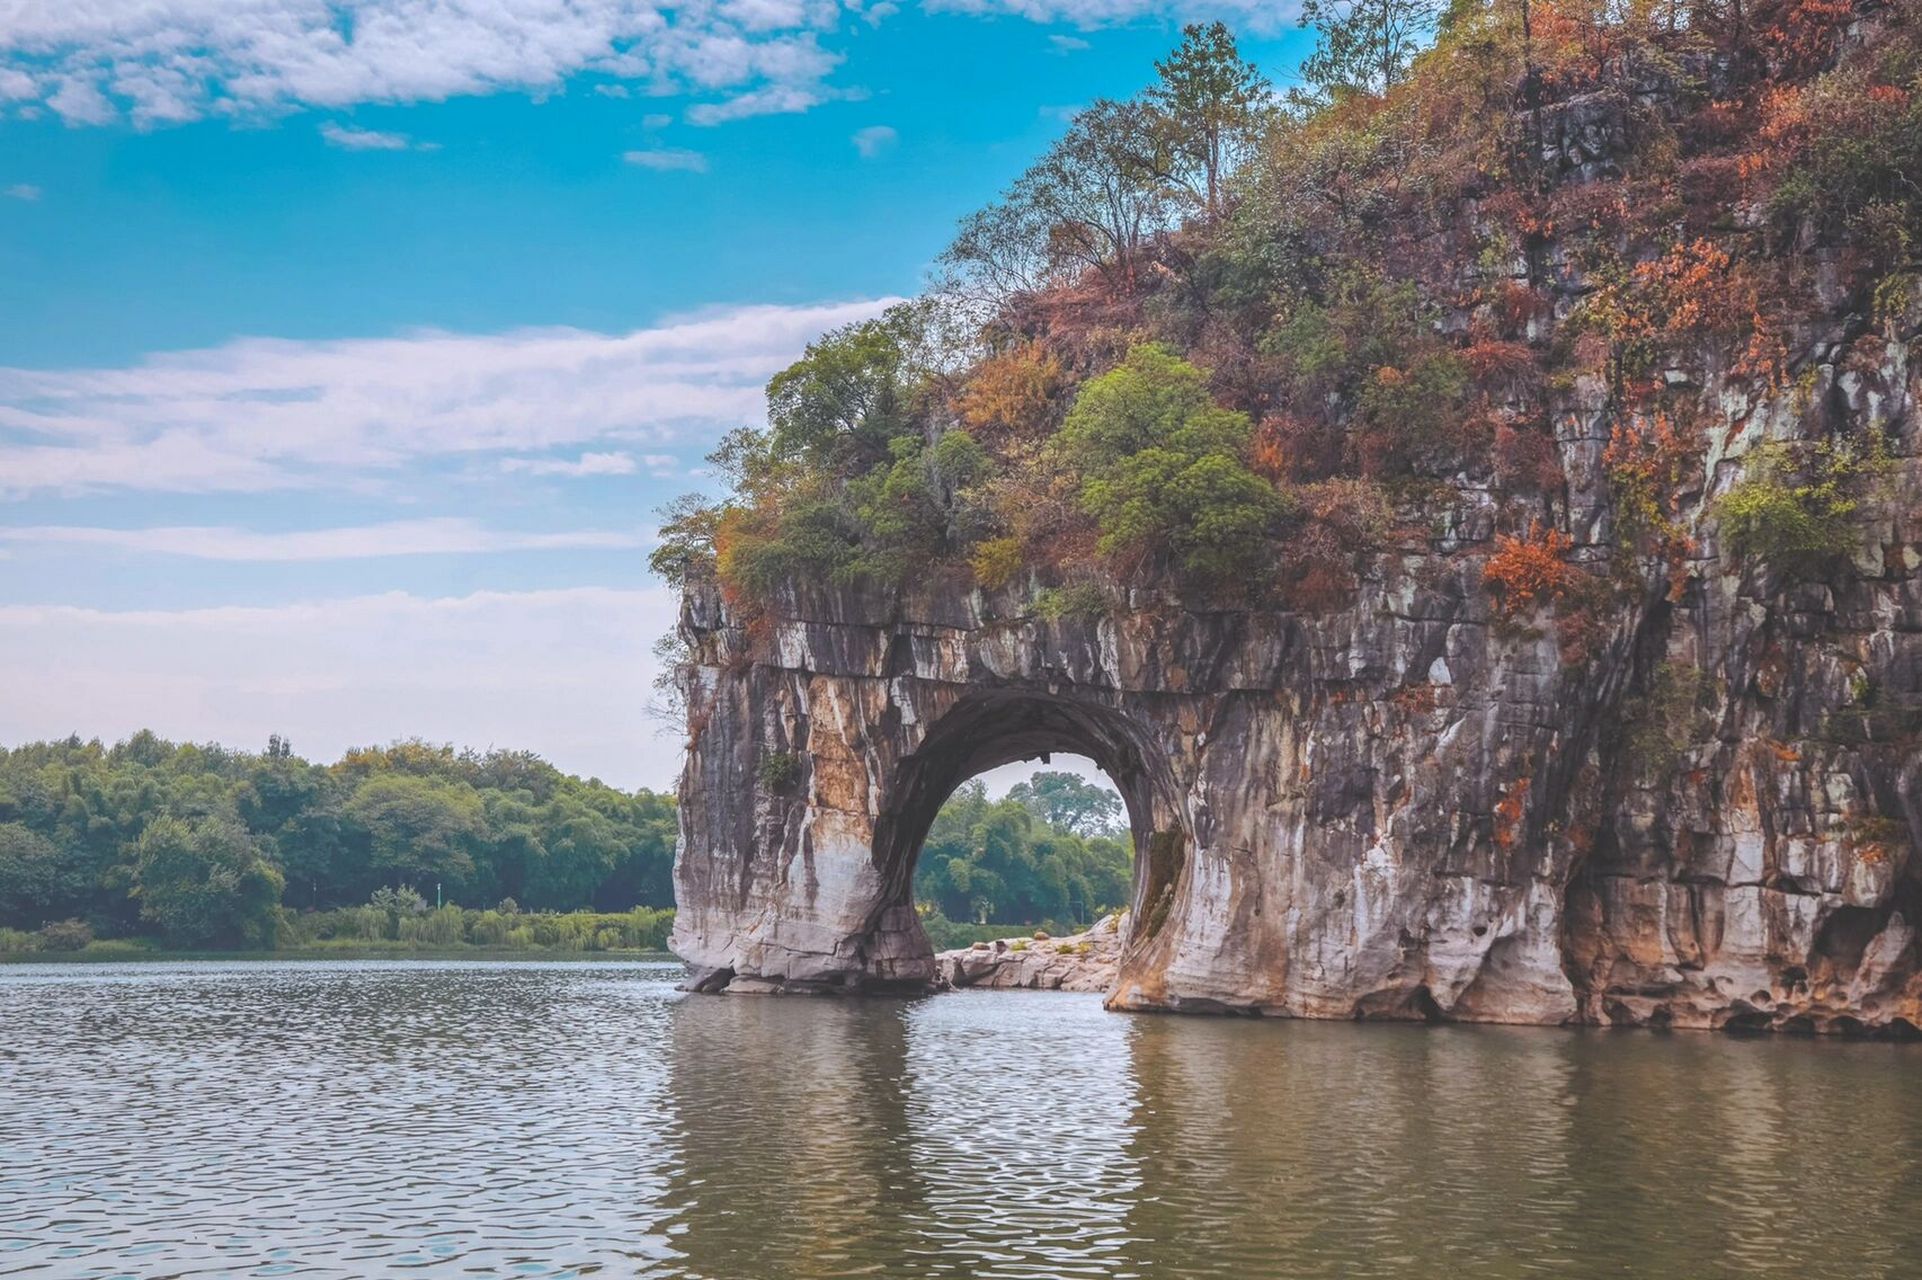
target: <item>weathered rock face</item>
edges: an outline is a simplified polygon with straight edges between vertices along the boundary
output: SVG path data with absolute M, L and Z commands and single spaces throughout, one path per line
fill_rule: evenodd
M 801 584 L 752 617 L 697 582 L 683 600 L 691 749 L 682 784 L 675 946 L 705 991 L 857 989 L 927 985 L 936 967 L 909 900 L 914 859 L 935 811 L 955 785 L 987 768 L 1056 751 L 1092 756 L 1125 796 L 1137 849 L 1132 928 L 1109 1001 L 1115 1009 L 1242 1010 L 1281 1015 L 1910 1032 L 1922 1024 L 1922 746 L 1922 469 L 1915 309 L 1900 326 L 1838 316 L 1808 331 L 1793 393 L 1753 401 L 1708 375 L 1699 391 L 1719 417 L 1699 492 L 1687 495 L 1697 546 L 1676 593 L 1653 571 L 1643 598 L 1617 608 L 1584 658 L 1568 660 L 1552 632 L 1496 622 L 1480 579 L 1494 498 L 1464 481 L 1425 535 L 1372 558 L 1352 606 L 1321 616 L 1207 608 L 1166 593 L 1136 592 L 1109 617 L 1045 619 L 1034 610 L 1032 582 L 998 594 L 932 585 L 902 596 Z M 1880 502 L 1864 505 L 1855 563 L 1798 583 L 1720 555 L 1708 505 L 1759 443 L 1841 430 L 1886 432 L 1900 470 Z M 1601 388 L 1576 384 L 1555 417 L 1568 494 L 1554 517 L 1591 559 L 1611 555 L 1613 521 L 1602 457 L 1611 421 Z

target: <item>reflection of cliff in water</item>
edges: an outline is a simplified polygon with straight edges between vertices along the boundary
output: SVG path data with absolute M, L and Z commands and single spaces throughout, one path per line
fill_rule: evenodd
M 1190 1276 L 1384 1277 L 1515 1274 L 1552 1269 L 1561 1275 L 1735 1277 L 1769 1273 L 1789 1257 L 1874 1259 L 1859 1275 L 1896 1275 L 1922 1244 L 1922 1227 L 1912 1213 L 1922 1146 L 1912 1059 L 1898 1048 L 1485 1028 L 1469 1030 L 1145 1020 L 1131 1041 L 1140 1128 L 1129 1152 L 1149 1189 L 1128 1218 L 1138 1272 L 1176 1266 Z M 1903 1117 L 1896 1129 L 1850 1135 L 1851 1116 Z
M 1289 1276 L 1508 1275 L 1502 1264 L 1539 1248 L 1567 1255 L 1561 1216 L 1554 1202 L 1530 1205 L 1530 1188 L 1570 1185 L 1566 1061 L 1556 1047 L 1568 1039 L 1484 1029 L 1464 1034 L 1448 1029 L 1147 1019 L 1132 1042 L 1140 1127 L 1131 1149 L 1154 1195 L 1139 1202 L 1129 1220 L 1146 1271 L 1174 1260 L 1170 1242 L 1179 1242 L 1183 1274 L 1230 1277 L 1272 1273 L 1281 1259 Z M 1463 1210 L 1484 1200 L 1516 1207 L 1501 1219 Z
M 1793 1258 L 1867 1260 L 1849 1276 L 1894 1275 L 1922 1246 L 1912 1206 L 1922 1191 L 1922 1090 L 1905 1047 L 1548 1031 L 1112 1017 L 1090 999 L 1041 993 L 961 993 L 913 1002 L 733 998 L 686 1000 L 673 1010 L 667 1096 L 677 1154 L 667 1178 L 668 1235 L 688 1274 L 707 1278 L 924 1277 L 1388 1277 L 1519 1274 L 1749 1276 Z M 1874 1133 L 1851 1133 L 1852 1116 L 1881 1116 Z
M 0 967 L 0 1147 L 9 1155 L 0 1202 L 0 1249 L 9 1275 L 232 1275 L 291 1265 L 313 1277 L 593 1274 L 661 1280 L 1038 1280 L 1521 1277 L 1896 1280 L 1922 1255 L 1922 1046 L 1694 1036 L 1114 1017 L 1091 995 L 977 991 L 905 1002 L 681 997 L 663 968 L 593 965 L 242 966 Z
M 715 1280 L 869 1274 L 888 1277 L 1111 1276 L 1123 1258 L 1126 1213 L 1141 1189 L 1127 1150 L 1134 1107 L 1126 1045 L 1132 1023 L 1103 1013 L 1093 1000 L 1030 995 L 1025 1001 L 959 996 L 918 1002 L 750 999 L 688 1000 L 675 1010 L 668 1089 L 679 1156 L 669 1180 L 669 1235 L 691 1274 Z
M 693 1275 L 725 1280 L 748 1277 L 819 1277 L 855 1274 L 873 1259 L 904 1256 L 918 1241 L 912 1224 L 924 1217 L 927 1194 L 914 1167 L 907 1098 L 908 1005 L 900 1001 L 686 1000 L 675 1007 L 670 1044 L 668 1097 L 680 1151 L 668 1178 L 669 1235 Z

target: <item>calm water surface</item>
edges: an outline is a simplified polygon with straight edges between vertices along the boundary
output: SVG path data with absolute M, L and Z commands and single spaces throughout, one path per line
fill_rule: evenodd
M 410 963 L 236 963 L 0 968 L 0 1275 L 35 1277 L 316 1276 L 643 1276 L 762 1280 L 796 1277 L 1099 1277 L 1922 1276 L 1922 1047 L 1706 1037 L 1108 1016 L 1093 996 L 972 992 L 907 1003 L 681 997 L 670 966 Z

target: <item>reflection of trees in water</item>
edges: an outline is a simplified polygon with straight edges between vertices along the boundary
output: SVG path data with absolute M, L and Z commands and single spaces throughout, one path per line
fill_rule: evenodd
M 672 1214 L 666 1228 L 690 1275 L 719 1280 L 794 1280 L 854 1274 L 870 1263 L 909 1256 L 926 1197 L 912 1163 L 905 1094 L 906 1004 L 894 1001 L 733 997 L 687 999 L 673 1010 L 667 1090 L 678 1152 L 665 1194 Z

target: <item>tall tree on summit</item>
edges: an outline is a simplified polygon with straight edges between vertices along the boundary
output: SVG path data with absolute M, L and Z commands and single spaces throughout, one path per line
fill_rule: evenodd
M 1448 6 L 1438 0 L 1303 0 L 1301 25 L 1315 27 L 1320 37 L 1317 48 L 1302 65 L 1303 77 L 1329 97 L 1341 91 L 1383 94 L 1407 77 L 1415 57 L 1433 37 Z
M 1218 20 L 1206 26 L 1191 24 L 1184 27 L 1182 43 L 1165 59 L 1156 63 L 1160 80 L 1146 95 L 1161 117 L 1176 170 L 1170 176 L 1193 194 L 1209 221 L 1221 214 L 1223 177 L 1255 145 L 1272 96 L 1272 87 L 1255 66 L 1241 58 L 1233 33 Z

